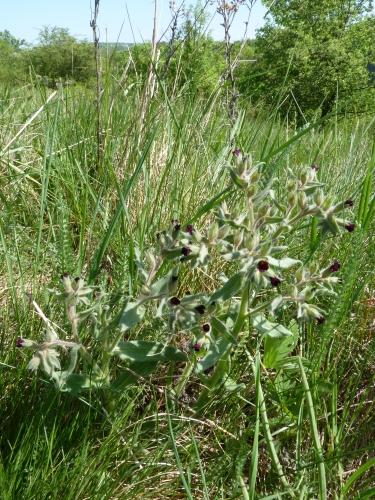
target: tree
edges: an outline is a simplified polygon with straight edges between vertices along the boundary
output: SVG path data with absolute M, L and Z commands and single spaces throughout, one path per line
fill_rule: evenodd
M 375 17 L 371 12 L 372 0 L 281 0 L 274 2 L 266 0 L 265 4 L 270 8 L 270 15 L 264 27 L 257 31 L 256 48 L 257 63 L 249 68 L 249 79 L 245 81 L 241 90 L 252 94 L 254 99 L 275 103 L 280 96 L 280 91 L 284 92 L 279 109 L 285 113 L 293 109 L 300 124 L 309 120 L 320 109 L 320 116 L 324 117 L 339 104 L 347 102 L 346 111 L 365 111 L 374 106 L 374 82 L 369 76 L 368 66 L 374 59 L 375 25 Z
M 18 39 L 13 36 L 8 30 L 4 30 L 3 32 L 0 32 L 0 39 L 6 42 L 12 47 L 13 47 L 16 52 L 20 51 L 22 46 L 26 46 L 26 40 L 22 39 Z
M 69 34 L 69 30 L 64 28 L 46 26 L 39 32 L 38 45 L 27 51 L 28 57 L 36 73 L 42 76 L 46 76 L 52 79 L 67 78 L 72 78 L 76 81 L 84 82 L 95 76 L 95 63 L 93 53 L 92 44 L 86 41 L 80 41 Z
M 22 57 L 20 53 L 22 45 L 25 45 L 25 40 L 21 40 L 14 38 L 8 30 L 4 30 L 3 32 L 0 32 L 0 81 L 3 83 L 13 83 L 21 78 L 22 72 Z
M 171 88 L 175 87 L 189 89 L 189 91 L 209 94 L 216 88 L 220 80 L 220 76 L 224 70 L 225 63 L 222 57 L 222 52 L 221 47 L 216 44 L 213 39 L 207 31 L 207 22 L 209 17 L 205 9 L 207 2 L 203 5 L 199 0 L 195 6 L 190 6 L 188 10 L 184 11 L 182 17 L 183 21 L 179 29 L 176 29 L 173 44 L 166 47 L 162 55 L 168 62 L 168 71 L 162 71 L 166 82 Z

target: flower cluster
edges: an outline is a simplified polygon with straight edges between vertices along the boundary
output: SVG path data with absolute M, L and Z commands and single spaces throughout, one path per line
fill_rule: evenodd
M 242 205 L 235 197 L 228 205 L 224 200 L 216 208 L 210 225 L 200 231 L 198 222 L 191 220 L 183 224 L 177 219 L 172 219 L 168 228 L 157 233 L 154 248 L 150 248 L 143 254 L 136 249 L 139 282 L 135 284 L 135 295 L 126 298 L 117 310 L 115 302 L 121 300 L 122 294 L 103 305 L 104 293 L 97 297 L 91 305 L 88 296 L 95 290 L 78 277 L 73 280 L 68 273 L 62 275 L 63 292 L 54 292 L 57 297 L 65 303 L 68 317 L 71 323 L 74 342 L 65 342 L 48 332 L 41 344 L 19 337 L 16 347 L 33 350 L 34 355 L 29 364 L 29 369 L 36 370 L 39 366 L 55 380 L 60 389 L 76 365 L 78 351 L 86 359 L 101 383 L 109 383 L 109 360 L 114 353 L 120 353 L 121 359 L 133 361 L 134 347 L 128 348 L 123 340 L 125 330 L 133 328 L 144 317 L 146 304 L 154 302 L 155 306 L 154 315 L 164 321 L 170 340 L 177 331 L 190 337 L 189 368 L 216 364 L 222 354 L 237 344 L 241 329 L 247 317 L 263 339 L 265 335 L 275 336 L 292 335 L 289 330 L 267 320 L 280 307 L 290 307 L 299 322 L 315 322 L 320 325 L 326 321 L 327 312 L 318 305 L 320 297 L 336 293 L 335 289 L 339 281 L 340 263 L 334 260 L 321 270 L 313 263 L 304 266 L 301 260 L 289 257 L 288 235 L 302 228 L 301 221 L 316 218 L 323 238 L 328 234 L 337 235 L 344 229 L 351 234 L 356 226 L 341 214 L 354 206 L 351 198 L 337 203 L 324 193 L 324 184 L 319 181 L 319 168 L 315 165 L 304 168 L 287 183 L 285 199 L 279 199 L 272 187 L 279 180 L 266 178 L 263 174 L 264 163 L 253 164 L 251 154 L 242 155 L 241 149 L 234 149 L 231 163 L 226 164 L 232 183 L 232 189 L 238 190 L 242 196 Z M 220 273 L 220 285 L 214 290 L 193 292 L 193 282 L 189 286 L 192 292 L 184 292 L 180 285 L 181 267 L 200 268 L 205 272 L 213 254 L 224 263 L 223 269 L 237 269 L 230 276 Z M 103 370 L 96 365 L 92 355 L 79 342 L 78 322 L 88 317 L 93 340 L 99 341 L 103 351 Z M 71 348 L 70 370 L 62 372 L 55 346 Z M 149 350 L 164 359 L 166 348 L 161 351 L 158 343 Z M 183 359 L 184 353 L 175 353 L 177 361 Z M 197 357 L 205 357 L 206 364 L 197 361 Z M 116 332 L 110 339 L 109 332 Z

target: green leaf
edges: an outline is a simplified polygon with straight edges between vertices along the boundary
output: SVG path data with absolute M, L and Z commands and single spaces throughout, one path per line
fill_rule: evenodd
M 224 354 L 228 348 L 232 344 L 226 338 L 222 337 L 217 341 L 216 346 L 211 346 L 206 355 L 201 359 L 199 363 L 197 363 L 196 370 L 197 373 L 202 372 L 213 366 Z
M 266 368 L 276 368 L 279 364 L 282 361 L 293 351 L 297 344 L 298 338 L 298 327 L 297 323 L 294 319 L 289 325 L 290 331 L 292 335 L 285 336 L 281 337 L 272 337 L 268 335 L 265 337 L 264 344 L 264 354 L 263 363 Z
M 126 306 L 120 321 L 120 326 L 123 331 L 133 328 L 139 321 L 141 321 L 145 313 L 145 306 L 140 306 L 138 302 L 129 302 Z
M 218 301 L 225 301 L 232 297 L 237 291 L 241 289 L 243 277 L 242 273 L 237 273 L 230 278 L 223 286 L 223 287 L 218 290 L 210 297 L 209 302 Z
M 267 217 L 265 218 L 265 222 L 266 224 L 270 224 L 279 223 L 283 221 L 284 219 L 283 217 L 275 216 L 273 217 Z
M 111 385 L 111 389 L 115 391 L 122 391 L 128 387 L 134 385 L 138 382 L 138 378 L 134 375 L 128 371 L 123 371 L 125 372 L 120 373 Z M 154 372 L 157 366 L 158 362 L 149 361 L 143 362 L 132 363 L 127 367 L 141 377 L 145 377 Z
M 112 352 L 111 355 L 117 355 L 120 359 L 125 360 L 141 362 L 152 361 L 150 362 L 161 361 L 179 361 L 183 362 L 188 360 L 186 354 L 173 346 L 163 344 L 158 342 L 135 340 L 136 341 L 123 342 L 119 342 Z
M 230 392 L 238 392 L 238 391 L 246 389 L 246 385 L 243 383 L 237 384 L 234 380 L 229 377 L 225 379 L 224 384 L 225 389 L 229 391 Z
M 302 264 L 302 261 L 290 258 L 284 258 L 279 260 L 274 258 L 270 256 L 267 256 L 268 263 L 279 268 L 280 269 L 288 269 L 292 267 L 297 264 Z
M 230 175 L 234 184 L 241 189 L 246 189 L 248 186 L 248 182 L 240 177 L 238 175 L 233 168 L 229 168 Z
M 163 249 L 161 253 L 162 257 L 167 260 L 173 260 L 177 258 L 181 257 L 181 248 L 175 248 L 171 249 L 165 248 L 167 249 Z
M 266 187 L 256 196 L 252 199 L 254 206 L 257 206 L 269 193 L 272 186 L 272 184 L 277 180 L 274 178 L 272 178 L 268 183 Z
M 187 304 L 192 303 L 198 299 L 204 298 L 207 296 L 206 292 L 201 292 L 199 293 L 185 296 L 180 299 L 181 303 Z
M 64 382 L 60 387 L 60 390 L 64 392 L 68 392 L 73 394 L 88 390 L 105 389 L 102 378 L 91 376 L 88 374 L 80 374 L 72 373 Z
M 249 251 L 246 249 L 241 249 L 241 250 L 234 252 L 220 252 L 220 253 L 224 259 L 224 260 L 229 261 L 238 260 L 243 258 L 244 257 L 249 254 Z
M 214 316 L 212 316 L 211 319 L 211 324 L 212 328 L 219 332 L 219 333 L 231 343 L 235 345 L 238 345 L 237 341 L 230 332 L 224 323 L 223 323 L 218 319 Z
M 154 296 L 160 295 L 168 292 L 168 286 L 173 275 L 174 276 L 178 276 L 179 264 L 172 269 L 165 275 L 157 281 L 153 283 L 150 289 L 150 293 L 153 297 Z
M 282 295 L 277 295 L 273 301 L 271 303 L 268 309 L 269 309 L 270 313 L 271 312 L 275 311 L 282 303 L 283 299 Z
M 354 482 L 355 482 L 365 473 L 372 467 L 375 467 L 375 458 L 372 458 L 360 466 L 347 480 L 343 487 L 341 492 L 344 496 L 348 493 Z M 359 498 L 364 498 L 363 496 Z
M 289 336 L 293 335 L 293 333 L 280 324 L 274 323 L 269 322 L 261 313 L 259 313 L 250 316 L 253 327 L 257 329 L 262 335 L 267 335 L 276 338 L 285 336 Z

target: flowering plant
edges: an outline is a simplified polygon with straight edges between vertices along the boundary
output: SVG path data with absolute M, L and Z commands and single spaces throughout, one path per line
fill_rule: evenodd
M 184 361 L 186 367 L 174 394 L 178 399 L 192 371 L 201 378 L 205 386 L 198 397 L 197 408 L 202 407 L 229 376 L 231 351 L 238 345 L 245 321 L 249 319 L 252 328 L 258 333 L 256 350 L 264 340 L 264 361 L 270 367 L 282 366 L 297 343 L 294 324 L 298 323 L 301 331 L 305 322 L 324 323 L 327 312 L 316 302 L 321 296 L 335 294 L 335 286 L 339 281 L 340 264 L 336 261 L 321 269 L 314 263 L 305 263 L 288 255 L 288 234 L 301 228 L 301 221 L 315 217 L 323 239 L 329 234 L 336 236 L 344 229 L 350 233 L 356 226 L 340 214 L 353 205 L 352 199 L 336 203 L 324 191 L 324 185 L 317 178 L 317 166 L 303 168 L 297 177 L 291 170 L 284 200 L 280 200 L 273 188 L 276 178 L 263 183 L 262 163 L 253 165 L 250 154 L 243 156 L 237 148 L 227 166 L 233 187 L 242 194 L 241 210 L 230 209 L 225 201 L 215 208 L 213 223 L 202 232 L 190 223 L 183 226 L 174 218 L 169 228 L 156 234 L 156 245 L 135 261 L 139 271 L 138 296 L 124 298 L 121 292 L 109 300 L 104 293 L 98 293 L 93 302 L 88 299 L 95 289 L 79 278 L 72 280 L 67 273 L 62 276 L 63 292 L 52 292 L 65 304 L 72 331 L 71 340 L 60 340 L 48 321 L 44 342 L 40 344 L 28 339 L 19 339 L 16 346 L 33 350 L 34 355 L 29 364 L 31 371 L 41 367 L 51 378 L 59 390 L 76 393 L 88 389 L 124 390 L 135 381 L 152 373 L 160 362 Z M 238 269 L 229 276 L 221 275 L 222 284 L 214 292 L 178 293 L 181 266 L 206 269 L 214 256 Z M 137 340 L 123 341 L 125 334 L 143 320 L 147 307 L 155 307 L 155 316 L 164 320 L 167 332 L 164 342 Z M 190 336 L 190 346 L 184 352 L 170 343 L 177 330 Z M 280 308 L 290 308 L 297 320 L 287 325 L 282 325 L 274 319 Z M 62 372 L 56 348 L 70 349 L 69 368 Z M 113 366 L 119 367 L 118 359 L 124 361 L 123 370 L 115 377 Z M 204 371 L 216 365 L 211 377 L 207 378 Z M 90 330 L 90 342 L 83 342 Z M 84 361 L 79 370 L 77 362 L 80 358 Z

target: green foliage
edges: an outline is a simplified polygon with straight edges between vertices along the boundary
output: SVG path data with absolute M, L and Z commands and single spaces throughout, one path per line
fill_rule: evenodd
M 173 48 L 174 54 L 169 68 L 167 74 L 168 81 L 170 86 L 178 84 L 178 88 L 182 88 L 186 87 L 192 91 L 197 90 L 207 95 L 214 91 L 219 82 L 220 76 L 224 70 L 225 64 L 222 52 L 220 49 L 220 44 L 215 43 L 212 37 L 206 33 L 206 23 L 208 19 L 208 15 L 200 3 L 198 2 L 195 7 L 190 8 L 178 33 L 176 41 Z
M 11 35 L 9 31 L 5 30 L 4 32 L 0 32 L 0 82 L 9 83 L 13 83 L 22 76 L 22 56 L 20 53 L 21 46 L 25 44 L 25 40 L 18 40 Z
M 372 498 L 374 486 L 374 362 L 373 317 L 374 265 L 372 155 L 374 121 L 366 118 L 314 123 L 298 133 L 262 108 L 256 115 L 244 99 L 239 121 L 230 131 L 221 100 L 207 99 L 203 92 L 190 93 L 189 82 L 175 88 L 189 90 L 169 95 L 169 83 L 145 104 L 149 51 L 147 47 L 145 72 L 123 80 L 121 86 L 113 72 L 103 73 L 104 89 L 101 113 L 105 124 L 102 162 L 97 164 L 94 93 L 79 86 L 63 88 L 46 103 L 44 92 L 35 85 L 0 87 L 0 266 L 1 270 L 0 389 L 0 495 L 6 500 L 25 498 L 79 498 L 176 499 L 190 493 L 193 498 L 317 498 L 326 481 L 327 496 L 334 498 Z M 354 200 L 345 210 L 357 218 L 354 233 L 322 239 L 319 228 L 312 245 L 309 233 L 315 228 L 309 216 L 283 231 L 280 254 L 266 255 L 282 282 L 276 287 L 255 288 L 241 299 L 247 268 L 226 287 L 226 278 L 240 273 L 246 223 L 241 164 L 233 166 L 231 140 L 261 163 L 258 194 L 264 196 L 255 209 L 279 210 L 262 221 L 262 238 L 279 227 L 288 209 L 282 200 L 294 203 L 296 194 L 286 181 L 291 171 L 310 170 L 311 164 L 318 164 L 317 184 L 304 191 L 313 206 L 312 191 L 322 189 L 332 194 L 321 215 L 342 200 Z M 173 261 L 177 248 L 163 249 L 165 258 L 148 290 L 143 280 L 160 248 L 157 232 L 167 239 L 171 218 L 197 226 L 204 244 L 223 225 L 229 226 L 230 252 L 220 254 L 210 245 L 211 261 L 199 249 L 188 262 Z M 309 293 L 313 307 L 326 309 L 326 322 L 295 325 L 299 299 L 280 305 L 279 296 L 294 291 L 288 286 L 301 278 L 297 263 L 286 260 L 282 248 L 287 246 L 305 269 L 326 269 L 338 260 L 342 282 L 334 284 L 316 273 Z M 68 267 L 90 280 L 90 292 L 71 297 L 79 322 L 71 322 L 55 298 L 45 292 Z M 218 290 L 217 310 L 193 315 L 189 328 L 174 323 L 175 311 L 159 299 L 138 303 L 142 293 L 168 294 L 171 286 L 179 286 L 173 295 L 181 298 L 180 311 L 189 310 L 191 299 L 202 306 Z M 51 326 L 60 338 L 43 347 L 61 355 L 39 361 L 47 371 L 36 376 L 27 369 L 32 353 L 15 347 L 18 337 L 33 338 L 40 347 Z M 208 350 L 192 351 L 191 346 L 210 316 L 213 339 Z M 200 415 L 194 405 L 205 387 L 211 389 Z M 57 393 L 50 376 L 61 372 L 61 391 Z M 148 361 L 150 349 L 155 348 L 159 361 Z M 118 346 L 125 359 L 108 352 Z M 250 304 L 253 322 L 246 313 L 246 304 Z M 178 270 L 179 282 L 169 283 Z M 102 367 L 110 366 L 110 381 Z M 46 328 L 40 312 L 51 322 Z M 266 325 L 273 338 L 260 329 Z
M 13 36 L 8 30 L 4 30 L 3 32 L 0 32 L 0 39 L 1 39 L 6 42 L 14 48 L 16 52 L 20 51 L 21 47 L 27 45 L 25 40 L 23 39 L 18 39 Z
M 296 115 L 300 125 L 310 121 L 320 109 L 321 116 L 325 116 L 337 106 L 347 103 L 346 112 L 362 112 L 373 108 L 373 81 L 369 78 L 368 66 L 374 59 L 375 18 L 371 11 L 371 2 L 341 0 L 316 2 L 308 0 L 300 1 L 291 0 L 274 3 L 266 2 L 270 9 L 270 15 L 264 27 L 257 31 L 256 50 L 257 63 L 248 70 L 249 79 L 242 82 L 242 91 L 251 95 L 257 101 L 264 100 L 269 103 L 278 104 L 280 110 L 285 114 L 291 112 Z
M 95 65 L 92 46 L 86 41 L 79 41 L 69 33 L 69 29 L 54 27 L 44 26 L 39 34 L 38 41 L 38 45 L 24 52 L 25 62 L 31 64 L 35 73 L 43 77 L 47 77 L 52 80 L 59 79 L 72 79 L 78 82 L 86 82 L 93 78 Z M 50 83 L 54 86 L 54 80 Z

